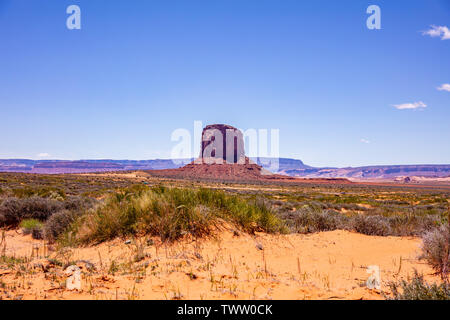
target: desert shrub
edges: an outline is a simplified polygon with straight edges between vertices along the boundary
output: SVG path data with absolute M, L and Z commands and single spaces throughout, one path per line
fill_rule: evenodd
M 203 206 L 196 206 L 192 208 L 181 206 L 174 208 L 168 203 L 160 203 L 158 204 L 153 204 L 154 214 L 145 216 L 143 222 L 143 230 L 147 233 L 159 235 L 163 241 L 166 240 L 175 240 L 184 234 L 188 233 L 195 237 L 210 235 L 211 225 L 215 224 L 215 220 L 210 208 Z
M 346 204 L 340 205 L 330 204 L 326 204 L 315 201 L 303 202 L 297 205 L 303 205 L 298 209 L 293 211 L 293 207 L 277 206 L 277 214 L 289 227 L 292 232 L 303 233 L 307 233 L 336 230 L 336 229 L 351 230 L 364 234 L 382 236 L 420 236 L 426 232 L 432 230 L 444 222 L 448 219 L 443 213 L 435 214 L 430 214 L 420 211 L 395 212 L 385 211 L 379 208 L 371 211 L 365 210 L 364 214 L 352 212 L 345 214 L 335 210 L 346 209 L 352 211 L 359 211 L 360 207 Z
M 72 226 L 70 232 L 75 233 L 81 242 L 100 242 L 120 236 L 139 233 L 145 233 L 160 236 L 162 240 L 174 240 L 186 234 L 199 237 L 209 234 L 214 226 L 221 220 L 229 221 L 240 226 L 245 230 L 250 232 L 259 231 L 276 232 L 282 230 L 282 224 L 265 202 L 247 199 L 221 191 L 206 189 L 190 189 L 168 188 L 161 186 L 153 187 L 126 189 L 110 196 L 103 205 L 92 212 L 81 217 Z
M 43 229 L 41 228 L 34 228 L 32 231 L 32 238 L 35 239 L 39 240 L 43 239 Z
M 43 224 L 41 221 L 34 219 L 25 219 L 20 223 L 20 227 L 22 228 L 24 234 L 32 234 L 33 238 L 37 239 L 41 239 L 42 230 Z
M 69 210 L 75 211 L 86 210 L 91 208 L 95 206 L 98 202 L 98 201 L 92 198 L 87 197 L 73 196 L 69 196 L 71 197 L 67 197 L 63 204 L 64 209 Z
M 78 210 L 63 210 L 53 214 L 49 218 L 45 223 L 42 229 L 42 233 L 44 238 L 52 242 L 56 241 L 60 235 L 64 233 L 69 227 L 78 217 L 82 215 L 82 211 Z
M 362 215 L 355 215 L 352 220 L 352 224 L 353 228 L 356 232 L 368 235 L 384 236 L 391 235 L 392 233 L 391 227 L 389 223 L 389 219 L 378 215 L 368 215 L 370 216 Z
M 425 259 L 443 278 L 447 278 L 450 268 L 450 229 L 448 224 L 440 227 L 423 235 L 422 240 L 422 250 L 423 252 L 421 258 Z
M 288 214 L 287 219 L 289 220 L 288 224 L 293 231 L 299 233 L 311 233 L 323 231 L 330 231 L 338 229 L 346 229 L 346 226 L 348 219 L 347 217 L 337 212 L 329 210 L 322 211 L 320 210 L 315 210 L 306 206 L 294 212 Z
M 400 214 L 388 218 L 388 221 L 391 227 L 392 235 L 399 236 L 419 236 L 426 232 L 431 230 L 441 223 L 442 219 L 440 215 L 426 215 Z
M 391 290 L 392 296 L 387 298 L 393 300 L 450 300 L 450 285 L 448 282 L 444 282 L 439 285 L 435 283 L 431 284 L 426 283 L 423 278 L 423 275 L 419 275 L 416 270 L 413 278 L 408 281 L 403 280 L 399 282 L 391 282 L 389 286 Z
M 33 197 L 22 199 L 12 198 L 8 198 L 4 200 L 0 206 L 0 226 L 5 227 L 17 227 L 22 220 L 27 219 L 35 219 L 40 221 L 44 221 L 54 213 L 62 209 L 62 203 L 58 201 L 54 200 L 37 197 Z
M 36 197 L 49 198 L 57 200 L 64 200 L 66 197 L 65 191 L 58 188 L 50 187 L 40 187 L 36 188 L 28 187 L 24 187 L 26 188 L 21 188 L 13 189 L 12 192 L 14 196 L 19 198 Z

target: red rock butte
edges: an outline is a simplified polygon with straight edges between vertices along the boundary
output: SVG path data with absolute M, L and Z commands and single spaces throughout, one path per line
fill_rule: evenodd
M 215 124 L 213 125 L 209 125 L 204 128 L 202 134 L 201 147 L 201 151 L 197 162 L 210 164 L 214 163 L 244 164 L 249 161 L 245 156 L 244 141 L 242 132 L 236 128 L 229 125 L 221 124 Z
M 258 165 L 245 156 L 244 140 L 242 132 L 233 126 L 222 124 L 213 124 L 205 127 L 202 132 L 201 149 L 199 157 L 189 164 L 183 167 L 176 169 L 159 170 L 149 171 L 151 175 L 156 176 L 174 178 L 180 178 L 203 179 L 243 181 L 262 180 L 295 180 L 295 178 L 274 174 Z
M 183 167 L 176 169 L 154 170 L 146 171 L 149 175 L 157 177 L 180 179 L 192 179 L 222 181 L 248 182 L 255 181 L 268 182 L 272 181 L 293 182 L 330 183 L 351 183 L 346 179 L 301 179 L 279 174 L 275 174 L 265 169 L 248 158 L 245 154 L 244 141 L 242 132 L 236 128 L 229 125 L 221 124 L 213 124 L 205 127 L 202 132 L 201 151 L 198 158 Z

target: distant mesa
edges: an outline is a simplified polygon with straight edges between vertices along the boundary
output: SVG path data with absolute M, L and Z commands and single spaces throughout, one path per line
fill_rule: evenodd
M 411 184 L 432 181 L 438 181 L 443 183 L 450 180 L 450 164 L 389 165 L 339 168 L 331 167 L 312 167 L 305 164 L 300 160 L 285 158 L 250 158 L 245 155 L 244 140 L 243 133 L 235 127 L 224 124 L 214 124 L 206 126 L 203 130 L 200 145 L 200 153 L 197 158 L 183 159 L 123 160 L 78 160 L 74 161 L 58 160 L 0 159 L 0 172 L 17 172 L 42 174 L 87 173 L 113 172 L 120 171 L 146 171 L 149 175 L 188 178 L 204 178 L 216 180 L 263 180 L 274 179 L 289 180 L 293 179 L 328 180 L 346 181 L 347 178 L 354 181 L 377 180 L 393 181 L 398 183 Z M 185 163 L 190 163 L 185 166 L 181 167 Z

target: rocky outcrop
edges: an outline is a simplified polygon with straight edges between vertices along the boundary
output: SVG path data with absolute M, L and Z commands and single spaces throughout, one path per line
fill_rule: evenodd
M 244 141 L 242 132 L 234 127 L 223 124 L 207 125 L 203 130 L 201 144 L 201 152 L 199 158 L 187 165 L 181 168 L 169 170 L 157 170 L 151 171 L 151 175 L 155 176 L 187 179 L 204 179 L 226 181 L 230 181 L 281 180 L 293 180 L 292 177 L 274 174 L 249 159 L 245 154 Z
M 209 125 L 204 128 L 202 133 L 201 148 L 201 152 L 199 157 L 196 161 L 197 164 L 201 163 L 212 164 L 242 164 L 249 163 L 245 156 L 244 141 L 242 132 L 236 128 L 229 125 L 221 124 L 212 124 L 214 125 Z

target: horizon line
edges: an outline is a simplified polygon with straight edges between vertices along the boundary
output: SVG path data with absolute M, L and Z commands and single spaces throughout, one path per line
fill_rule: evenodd
M 73 160 L 65 159 L 43 159 L 21 158 L 1 158 L 0 161 L 12 161 L 16 160 L 27 161 L 40 161 L 49 162 L 53 161 L 57 162 L 61 162 L 65 161 L 67 162 L 100 161 L 161 161 L 174 161 L 191 160 L 196 158 L 192 157 L 190 158 L 165 158 L 143 159 L 120 159 L 102 158 L 94 159 L 96 158 L 86 159 L 71 159 Z M 278 157 L 278 159 L 284 159 L 293 160 L 302 162 L 306 166 L 313 168 L 332 169 L 361 168 L 367 167 L 404 166 L 450 166 L 450 163 L 420 163 L 398 164 L 375 164 L 371 165 L 349 166 L 338 166 L 340 167 L 332 166 L 314 166 L 306 164 L 303 160 L 295 158 L 282 157 Z M 267 159 L 277 159 L 276 157 L 248 157 L 251 159 L 260 158 Z

